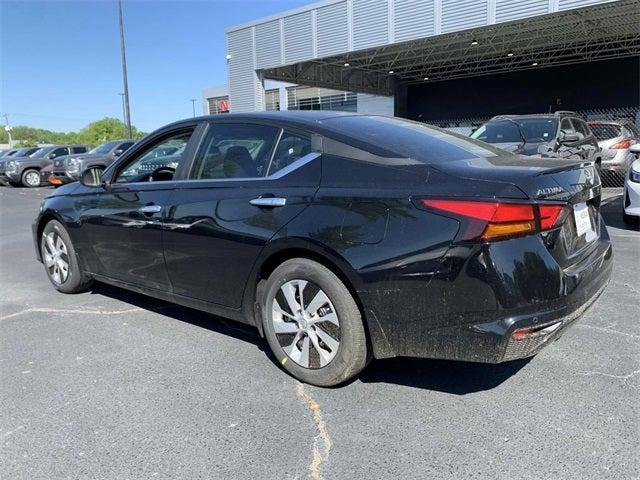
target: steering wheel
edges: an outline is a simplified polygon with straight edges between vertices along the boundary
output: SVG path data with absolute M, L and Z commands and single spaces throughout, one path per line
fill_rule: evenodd
M 149 176 L 148 179 L 149 182 L 158 181 L 162 181 L 171 180 L 176 170 L 175 168 L 167 166 L 161 166 L 152 171 Z

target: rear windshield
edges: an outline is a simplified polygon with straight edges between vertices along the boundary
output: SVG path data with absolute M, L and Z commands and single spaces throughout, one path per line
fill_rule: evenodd
M 591 130 L 595 136 L 597 140 L 601 141 L 614 138 L 621 136 L 622 132 L 622 128 L 620 125 L 612 124 L 589 124 Z
M 357 116 L 353 115 L 326 119 L 320 122 L 325 127 L 364 143 L 391 154 L 423 163 L 440 163 L 452 161 L 509 154 L 501 149 L 494 148 L 489 145 L 443 129 L 425 124 L 397 118 L 369 116 Z M 360 147 L 366 149 L 365 145 Z

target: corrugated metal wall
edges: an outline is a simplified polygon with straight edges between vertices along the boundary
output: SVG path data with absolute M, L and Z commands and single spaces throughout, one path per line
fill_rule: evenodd
M 289 64 L 308 59 L 313 58 L 313 46 L 312 23 L 312 11 L 306 12 L 284 18 L 284 35 L 285 57 L 285 64 Z
M 353 49 L 358 50 L 389 43 L 388 2 L 383 0 L 353 0 Z
M 479 0 L 442 0 L 442 33 L 447 33 L 455 31 L 459 31 L 488 24 L 488 1 Z
M 395 0 L 393 5 L 394 9 L 394 42 L 406 41 L 427 36 L 432 36 L 435 32 L 435 0 L 426 0 L 418 2 L 414 0 Z
M 317 55 L 320 57 L 327 56 L 347 51 L 349 50 L 348 38 L 349 38 L 347 11 L 347 1 L 319 8 L 317 9 Z
M 548 13 L 549 9 L 549 0 L 522 0 L 518 2 L 514 2 L 513 0 L 496 0 L 496 13 L 495 17 L 497 23 L 504 22 Z
M 255 26 L 256 68 L 266 68 L 276 66 L 283 63 L 281 47 L 280 24 L 279 19 L 262 24 Z
M 232 57 L 229 62 L 229 84 L 231 107 L 233 111 L 249 111 L 264 109 L 264 89 L 254 70 L 289 64 L 379 46 L 483 26 L 493 23 L 505 22 L 605 2 L 611 0 L 326 0 L 324 2 L 247 25 L 231 29 L 227 31 L 228 52 Z

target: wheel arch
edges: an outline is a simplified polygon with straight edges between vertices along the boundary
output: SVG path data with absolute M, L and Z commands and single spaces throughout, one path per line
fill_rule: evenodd
M 315 261 L 332 271 L 340 279 L 350 292 L 359 308 L 364 319 L 365 311 L 357 291 L 361 282 L 357 273 L 341 255 L 325 246 L 303 239 L 287 239 L 280 242 L 277 241 L 267 245 L 255 264 L 246 285 L 243 300 L 243 313 L 250 323 L 257 327 L 261 335 L 263 336 L 261 314 L 258 300 L 263 292 L 264 283 L 271 273 L 283 262 L 295 258 L 304 258 Z M 365 330 L 368 330 L 365 319 Z
M 44 228 L 50 221 L 55 220 L 59 222 L 63 225 L 65 225 L 64 220 L 58 215 L 51 210 L 47 210 L 41 214 L 38 220 L 36 228 L 36 238 L 35 238 L 37 246 L 36 250 L 37 252 L 37 259 L 42 262 L 42 255 L 40 247 L 40 239 L 43 233 Z

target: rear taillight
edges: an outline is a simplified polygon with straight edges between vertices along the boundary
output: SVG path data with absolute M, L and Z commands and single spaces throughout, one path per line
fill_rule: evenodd
M 633 143 L 631 139 L 624 139 L 617 142 L 608 148 L 613 149 L 629 149 Z
M 565 204 L 537 204 L 445 199 L 420 199 L 421 205 L 439 212 L 461 217 L 467 220 L 461 233 L 460 240 L 480 240 L 485 241 L 502 239 L 531 234 L 555 228 L 564 221 Z

